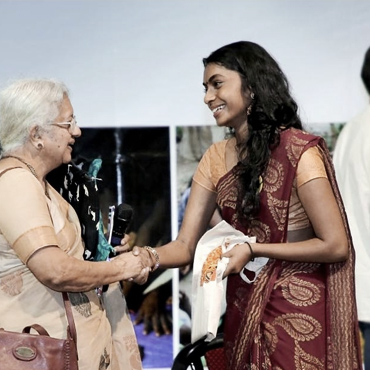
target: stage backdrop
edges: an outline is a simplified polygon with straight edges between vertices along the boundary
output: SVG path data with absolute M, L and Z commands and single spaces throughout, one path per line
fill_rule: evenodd
M 215 49 L 227 43 L 242 40 L 254 41 L 264 46 L 278 61 L 290 80 L 294 94 L 300 106 L 303 119 L 309 122 L 341 122 L 351 117 L 366 100 L 359 78 L 359 70 L 363 55 L 370 43 L 370 3 L 366 1 L 335 0 L 331 1 L 317 0 L 298 1 L 282 0 L 260 1 L 238 0 L 154 0 L 0 0 L 0 87 L 12 79 L 27 76 L 56 77 L 66 82 L 71 89 L 79 123 L 83 126 L 133 126 L 194 125 L 213 124 L 212 118 L 203 102 L 202 76 L 203 72 L 202 59 Z

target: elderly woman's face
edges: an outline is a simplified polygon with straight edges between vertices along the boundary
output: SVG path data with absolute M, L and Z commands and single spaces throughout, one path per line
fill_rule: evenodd
M 72 149 L 75 142 L 75 139 L 81 135 L 81 130 L 75 123 L 75 118 L 72 105 L 68 97 L 65 96 L 60 107 L 59 114 L 58 116 L 51 125 L 51 128 L 48 134 L 47 143 L 44 145 L 48 156 L 57 166 L 63 163 L 69 163 L 72 159 Z

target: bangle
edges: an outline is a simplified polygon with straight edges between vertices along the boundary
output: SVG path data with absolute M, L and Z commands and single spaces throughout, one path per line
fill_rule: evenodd
M 255 256 L 251 245 L 248 241 L 245 241 L 245 242 L 248 246 L 250 250 L 251 257 L 250 261 L 254 261 Z
M 159 256 L 156 250 L 153 248 L 149 246 L 145 246 L 144 248 L 148 251 L 149 251 L 149 253 L 153 255 L 155 259 L 155 263 L 153 267 L 151 268 L 151 272 L 153 272 L 157 269 L 158 269 L 160 264 L 159 260 Z

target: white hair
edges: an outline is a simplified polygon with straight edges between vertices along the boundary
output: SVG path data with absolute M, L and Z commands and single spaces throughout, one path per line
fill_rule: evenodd
M 64 83 L 50 79 L 22 79 L 14 82 L 0 92 L 0 158 L 4 154 L 13 150 L 23 145 L 27 140 L 31 127 L 35 125 L 42 127 L 51 124 L 59 114 L 60 106 L 65 96 L 69 97 L 69 92 Z

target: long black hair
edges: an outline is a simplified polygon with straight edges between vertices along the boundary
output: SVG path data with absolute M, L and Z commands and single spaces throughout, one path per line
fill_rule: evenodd
M 267 51 L 256 43 L 245 41 L 240 41 L 222 47 L 211 53 L 209 57 L 202 59 L 205 67 L 210 63 L 214 63 L 239 73 L 242 83 L 242 93 L 246 96 L 253 96 L 251 108 L 248 117 L 248 136 L 242 142 L 238 143 L 239 159 L 236 169 L 239 181 L 238 185 L 239 189 L 238 210 L 239 214 L 248 220 L 252 219 L 258 214 L 260 203 L 259 191 L 264 172 L 267 167 L 272 148 L 278 144 L 281 130 L 294 127 L 302 130 L 302 124 L 298 114 L 298 107 L 290 93 L 288 80 L 277 63 Z
M 361 71 L 361 77 L 364 84 L 368 93 L 370 94 L 370 49 L 369 47 L 365 55 L 363 65 Z

